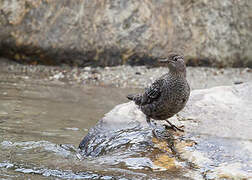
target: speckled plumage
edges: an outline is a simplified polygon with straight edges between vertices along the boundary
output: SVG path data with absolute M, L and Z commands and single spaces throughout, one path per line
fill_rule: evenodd
M 165 120 L 171 117 L 183 109 L 187 102 L 190 94 L 190 88 L 188 83 L 186 79 L 186 67 L 182 56 L 175 54 L 171 54 L 167 59 L 160 61 L 166 63 L 167 63 L 169 68 L 169 73 L 165 74 L 155 81 L 150 87 L 146 88 L 144 94 L 128 95 L 127 98 L 134 101 L 140 107 L 141 111 L 145 114 L 147 118 L 147 122 L 149 123 L 149 119 L 151 118 L 155 120 Z M 168 120 L 168 122 L 173 126 Z

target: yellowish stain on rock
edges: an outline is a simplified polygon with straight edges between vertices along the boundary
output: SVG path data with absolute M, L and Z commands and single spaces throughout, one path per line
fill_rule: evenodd
M 176 142 L 175 145 L 176 149 L 180 152 L 180 151 L 184 151 L 185 147 L 191 147 L 195 145 L 197 143 L 193 141 L 179 141 L 181 142 Z
M 168 171 L 175 170 L 177 168 L 176 161 L 174 157 L 169 157 L 169 154 L 173 154 L 172 153 L 166 141 L 157 139 L 158 138 L 153 138 L 152 140 L 155 145 L 160 149 L 167 152 L 167 153 L 158 154 L 156 155 L 154 160 L 153 161 L 154 165 L 162 168 L 163 169 L 170 170 Z
M 20 60 L 20 55 L 19 54 L 15 54 L 14 59 L 16 60 Z
M 100 54 L 105 51 L 104 50 L 103 48 L 96 48 L 96 53 L 94 58 L 92 58 L 96 61 L 98 61 L 100 58 Z
M 132 49 L 128 49 L 125 53 L 122 54 L 122 58 L 123 64 L 125 64 L 129 58 L 130 57 L 134 54 L 134 51 Z
M 176 155 L 178 152 L 180 155 L 186 153 L 184 152 L 188 152 L 184 149 L 187 147 L 191 147 L 195 145 L 197 143 L 193 141 L 188 141 L 172 140 L 171 138 L 171 144 L 169 144 L 169 140 L 165 140 L 154 138 L 152 138 L 152 142 L 156 145 L 155 146 L 165 153 L 160 153 L 155 155 L 153 162 L 156 166 L 170 171 L 174 171 L 181 167 L 180 162 L 173 156 L 174 154 L 170 148 L 172 143 L 175 146 L 173 147 L 176 151 Z
M 168 153 L 172 153 L 172 152 L 168 146 L 167 142 L 163 140 L 160 140 L 154 137 L 153 136 L 152 141 L 159 149 L 160 149 L 164 151 L 167 151 Z
M 178 169 L 177 168 L 177 166 L 175 162 L 175 159 L 170 157 L 166 154 L 160 154 L 162 155 L 158 155 L 154 161 L 153 160 L 154 165 L 158 166 L 170 171 Z

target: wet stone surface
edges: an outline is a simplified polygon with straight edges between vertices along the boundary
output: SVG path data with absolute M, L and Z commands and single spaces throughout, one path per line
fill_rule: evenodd
M 197 90 L 193 91 L 190 99 L 185 109 L 176 117 L 171 118 L 176 124 L 185 126 L 185 133 L 177 132 L 163 127 L 161 122 L 157 122 L 157 129 L 150 129 L 145 121 L 145 117 L 133 102 L 122 104 L 117 106 L 103 117 L 95 127 L 90 129 L 89 133 L 84 138 L 80 144 L 81 154 L 85 157 L 89 157 L 102 159 L 104 164 L 111 164 L 137 171 L 141 170 L 164 171 L 173 177 L 187 178 L 200 179 L 243 179 L 252 178 L 252 139 L 251 135 L 252 127 L 252 98 L 251 93 L 252 83 L 246 83 L 242 85 L 218 87 L 204 90 Z

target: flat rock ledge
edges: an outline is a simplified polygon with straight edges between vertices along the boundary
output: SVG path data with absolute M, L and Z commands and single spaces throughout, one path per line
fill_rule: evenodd
M 145 116 L 133 102 L 118 105 L 103 117 L 95 127 L 91 128 L 79 145 L 80 153 L 83 158 L 95 158 L 100 159 L 102 164 L 112 165 L 118 168 L 126 168 L 138 172 L 153 170 L 153 177 L 160 175 L 154 173 L 164 171 L 169 174 L 174 174 L 178 173 L 185 178 L 210 179 L 248 179 L 252 178 L 252 95 L 252 82 L 242 84 L 231 86 L 221 86 L 208 89 L 192 91 L 190 98 L 186 107 L 176 116 L 170 118 L 170 121 L 179 126 L 184 126 L 185 133 L 175 131 L 162 127 L 162 121 L 157 122 L 155 130 L 150 129 L 145 121 Z
M 29 0 L 0 0 L 0 56 L 10 58 L 22 63 L 35 64 L 47 64 L 52 65 L 65 64 L 83 66 L 111 66 L 125 64 L 135 65 L 152 64 L 157 57 L 167 56 L 169 51 L 180 51 L 184 53 L 188 64 L 195 65 L 225 67 L 252 67 L 252 40 L 251 1 L 226 0 L 222 1 L 216 0 L 181 1 L 164 0 L 160 1 L 151 1 L 147 0 L 139 1 L 112 0 L 108 1 L 92 0 L 75 0 L 71 1 L 53 0 L 39 0 L 35 1 Z

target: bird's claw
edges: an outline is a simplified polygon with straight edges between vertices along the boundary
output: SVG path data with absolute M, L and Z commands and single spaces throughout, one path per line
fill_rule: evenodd
M 169 125 L 171 126 L 165 124 L 165 126 L 164 124 L 165 129 L 171 129 L 175 131 L 178 131 L 176 130 L 183 132 L 184 132 L 184 130 L 172 124 L 173 125 Z M 183 127 L 185 126 L 180 126 Z

